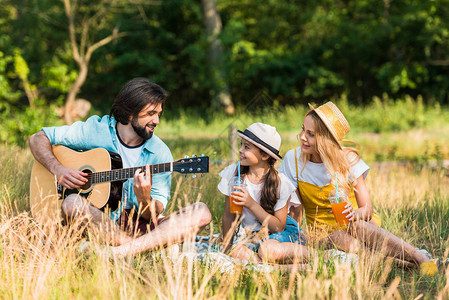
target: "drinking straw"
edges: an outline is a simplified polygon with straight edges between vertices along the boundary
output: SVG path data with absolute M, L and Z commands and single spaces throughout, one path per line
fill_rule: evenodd
M 240 186 L 241 177 L 240 172 L 240 160 L 238 163 L 237 169 L 238 167 L 238 186 Z
M 336 197 L 337 203 L 339 203 L 338 190 L 338 183 L 337 176 L 337 172 L 335 172 L 335 176 L 336 192 Z

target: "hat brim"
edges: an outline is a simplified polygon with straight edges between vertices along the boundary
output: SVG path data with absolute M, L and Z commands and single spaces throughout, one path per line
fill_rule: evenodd
M 343 148 L 341 141 L 338 140 L 338 136 L 336 134 L 333 130 L 332 126 L 329 123 L 326 117 L 321 111 L 317 110 L 309 103 L 308 104 L 309 108 L 317 113 L 317 114 L 323 122 L 340 148 L 340 149 L 344 149 Z
M 281 160 L 282 158 L 281 156 L 273 152 L 264 146 L 257 142 L 252 139 L 246 135 L 242 131 L 238 130 L 237 129 L 237 134 L 242 138 L 250 142 L 263 151 L 269 155 L 277 160 Z

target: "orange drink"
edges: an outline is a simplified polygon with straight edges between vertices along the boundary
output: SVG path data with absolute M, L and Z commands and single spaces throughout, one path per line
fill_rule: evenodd
M 341 202 L 333 204 L 331 204 L 332 208 L 332 211 L 338 224 L 343 226 L 349 224 L 349 220 L 346 217 L 348 213 L 343 214 L 342 212 L 345 210 L 345 207 L 347 203 L 345 200 L 345 202 Z
M 245 180 L 243 178 L 236 176 L 231 178 L 229 185 L 230 185 L 230 194 L 234 191 L 238 191 L 242 190 L 239 188 L 243 188 L 246 189 L 246 185 L 243 181 Z M 229 196 L 230 200 L 230 213 L 233 214 L 242 214 L 242 212 L 243 206 L 239 205 L 238 205 L 233 202 L 234 198 L 231 195 Z
M 331 204 L 333 214 L 334 214 L 336 221 L 340 226 L 344 226 L 349 224 L 349 220 L 345 217 L 349 214 L 347 213 L 344 214 L 342 213 L 345 209 L 345 207 L 348 203 L 348 196 L 345 190 L 343 189 L 338 189 L 338 196 L 336 189 L 334 189 L 330 191 L 329 196 L 329 200 Z
M 231 195 L 230 197 L 230 213 L 233 214 L 242 214 L 242 212 L 243 206 L 235 204 L 233 201 L 234 199 Z

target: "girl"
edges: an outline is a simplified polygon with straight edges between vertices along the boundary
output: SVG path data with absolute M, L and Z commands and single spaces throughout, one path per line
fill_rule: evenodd
M 331 101 L 315 109 L 309 104 L 310 110 L 306 115 L 299 135 L 301 146 L 288 152 L 279 169 L 295 184 L 299 191 L 301 205 L 295 212 L 299 224 L 301 220 L 303 207 L 312 238 L 321 246 L 330 247 L 335 245 L 338 249 L 349 252 L 357 252 L 360 242 L 373 249 L 377 249 L 386 255 L 420 266 L 422 273 L 432 276 L 437 270 L 436 265 L 429 261 L 428 257 L 401 239 L 380 227 L 380 218 L 374 214 L 372 206 L 365 182 L 369 169 L 365 162 L 361 160 L 356 149 L 342 147 L 343 139 L 350 129 L 348 122 L 340 111 Z M 329 192 L 336 187 L 335 174 L 337 174 L 338 186 L 348 192 L 349 200 L 343 212 L 349 214 L 345 217 L 351 222 L 346 227 L 337 225 L 334 216 L 329 213 L 331 205 L 328 199 Z
M 277 172 L 274 166 L 275 162 L 280 159 L 279 150 L 281 143 L 281 138 L 274 127 L 261 123 L 254 123 L 243 132 L 238 130 L 238 135 L 242 138 L 240 150 L 240 173 L 236 164 L 228 166 L 218 175 L 222 178 L 217 188 L 225 195 L 225 207 L 222 219 L 222 226 L 224 241 L 224 251 L 231 249 L 234 232 L 231 228 L 234 221 L 238 221 L 235 214 L 230 213 L 230 196 L 232 196 L 234 204 L 243 206 L 242 217 L 242 226 L 249 237 L 249 242 L 245 244 L 238 244 L 230 251 L 230 255 L 236 258 L 243 258 L 258 263 L 264 260 L 271 262 L 289 262 L 299 258 L 309 259 L 306 246 L 299 245 L 304 242 L 300 236 L 299 227 L 296 221 L 288 215 L 288 204 L 291 197 L 296 197 L 295 187 L 285 175 Z M 230 180 L 239 174 L 248 188 L 230 185 Z

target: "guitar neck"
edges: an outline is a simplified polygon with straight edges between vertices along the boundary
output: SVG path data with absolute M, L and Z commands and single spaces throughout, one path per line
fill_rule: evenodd
M 120 169 L 115 169 L 106 171 L 96 172 L 92 173 L 92 184 L 100 183 L 126 180 L 133 177 L 137 170 L 142 170 L 145 174 L 145 166 L 139 166 L 141 167 L 136 167 Z M 167 172 L 172 172 L 174 163 L 170 162 L 168 163 L 164 163 L 160 164 L 150 165 L 150 172 L 152 175 L 155 174 Z

